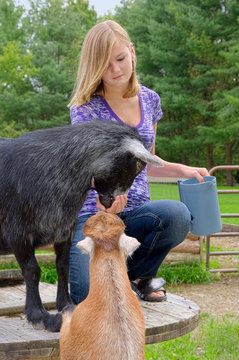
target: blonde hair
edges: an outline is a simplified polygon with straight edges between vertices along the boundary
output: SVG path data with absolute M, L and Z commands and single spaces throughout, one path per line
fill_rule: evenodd
M 104 93 L 102 77 L 107 68 L 113 47 L 117 41 L 119 41 L 126 46 L 130 46 L 131 42 L 128 34 L 118 23 L 108 20 L 94 26 L 87 34 L 82 47 L 76 82 L 72 98 L 68 106 L 70 107 L 74 105 L 79 106 L 89 101 L 91 97 Z M 137 80 L 135 69 L 135 60 L 133 60 L 132 74 L 127 92 L 122 96 L 126 98 L 134 96 L 139 93 L 139 84 Z

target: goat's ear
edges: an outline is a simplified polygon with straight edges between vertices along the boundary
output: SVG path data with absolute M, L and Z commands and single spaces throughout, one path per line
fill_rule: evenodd
M 81 249 L 82 252 L 87 254 L 91 254 L 93 252 L 94 246 L 94 241 L 89 237 L 84 238 L 83 240 L 78 242 L 77 245 L 78 248 Z
M 128 236 L 124 233 L 120 236 L 119 245 L 120 247 L 126 255 L 133 252 L 134 251 L 138 248 L 140 244 L 137 239 Z
M 141 160 L 146 163 L 149 163 L 157 167 L 162 167 L 164 166 L 162 162 L 158 159 L 155 158 L 144 146 L 141 142 L 137 140 L 133 140 L 129 138 L 128 137 L 125 141 L 125 146 L 128 151 L 137 158 Z

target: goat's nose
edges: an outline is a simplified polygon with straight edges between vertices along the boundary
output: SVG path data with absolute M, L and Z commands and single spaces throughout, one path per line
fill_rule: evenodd
M 101 203 L 101 204 L 105 206 L 105 208 L 110 208 L 113 203 L 115 199 L 113 195 L 105 195 L 99 194 L 99 199 Z

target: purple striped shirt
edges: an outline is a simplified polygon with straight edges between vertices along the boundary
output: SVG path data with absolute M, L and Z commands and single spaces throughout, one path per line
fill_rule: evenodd
M 146 148 L 150 151 L 152 148 L 154 141 L 154 130 L 153 125 L 159 121 L 162 116 L 162 111 L 160 102 L 160 98 L 157 93 L 141 85 L 139 96 L 138 94 L 141 110 L 141 118 L 140 122 L 136 127 L 139 133 L 145 142 Z M 70 112 L 72 124 L 78 124 L 93 120 L 102 119 L 106 121 L 114 121 L 123 123 L 117 115 L 116 115 L 107 102 L 102 96 L 97 96 L 79 107 L 73 106 Z M 125 207 L 124 211 L 129 211 L 145 203 L 150 201 L 150 197 L 149 186 L 147 176 L 147 166 L 135 179 L 131 187 L 127 197 L 127 207 Z M 97 192 L 93 190 L 90 190 L 79 214 L 79 216 L 90 214 L 94 214 L 97 212 L 96 203 Z

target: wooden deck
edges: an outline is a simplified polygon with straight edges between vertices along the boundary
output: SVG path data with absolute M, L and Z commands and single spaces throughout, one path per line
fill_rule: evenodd
M 25 295 L 25 284 L 19 284 L 14 286 L 6 286 L 0 287 L 0 360 L 7 360 L 34 359 L 41 360 L 46 359 L 55 360 L 59 360 L 59 334 L 50 332 L 43 330 L 36 330 L 26 321 L 25 317 L 22 313 L 24 307 Z M 197 327 L 199 319 L 199 307 L 194 303 L 176 295 L 168 294 L 168 301 L 160 303 L 141 302 L 142 308 L 144 313 L 146 326 L 146 344 L 161 342 L 181 336 L 191 331 Z M 46 308 L 51 309 L 55 307 L 56 286 L 48 284 L 40 283 L 40 289 L 41 297 Z

